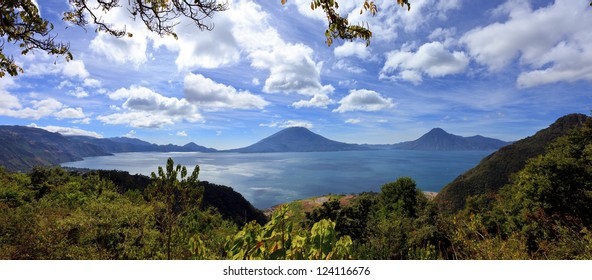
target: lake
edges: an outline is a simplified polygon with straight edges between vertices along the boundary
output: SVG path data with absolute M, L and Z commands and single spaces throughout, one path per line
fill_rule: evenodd
M 135 174 L 149 174 L 157 171 L 158 166 L 165 166 L 167 158 L 171 157 L 178 164 L 186 165 L 190 173 L 195 165 L 200 165 L 200 180 L 231 187 L 239 192 L 257 208 L 264 209 L 282 203 L 304 198 L 328 194 L 346 194 L 380 190 L 382 185 L 403 176 L 413 177 L 421 190 L 437 192 L 459 175 L 478 164 L 480 160 L 494 151 L 422 151 L 400 150 L 374 150 L 369 151 L 318 152 L 298 153 L 208 153 L 189 152 L 169 153 L 149 152 L 121 153 L 110 156 L 90 157 L 78 162 L 63 163 L 61 166 L 93 169 L 122 170 Z

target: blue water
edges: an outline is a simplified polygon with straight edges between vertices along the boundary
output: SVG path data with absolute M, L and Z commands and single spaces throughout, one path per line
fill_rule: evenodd
M 176 164 L 186 165 L 190 171 L 196 165 L 200 166 L 200 180 L 228 186 L 239 192 L 256 207 L 262 209 L 282 203 L 304 198 L 328 194 L 345 194 L 369 191 L 379 191 L 382 185 L 403 176 L 411 176 L 422 190 L 436 192 L 459 175 L 474 166 L 493 151 L 418 151 L 396 150 L 378 150 L 373 151 L 318 152 L 310 153 L 272 153 L 252 154 L 230 153 L 122 153 L 112 156 L 90 157 L 80 161 L 61 164 L 63 166 L 96 169 L 108 169 L 124 170 L 134 174 L 149 174 L 157 171 L 158 166 L 164 166 L 168 157 L 172 157 Z

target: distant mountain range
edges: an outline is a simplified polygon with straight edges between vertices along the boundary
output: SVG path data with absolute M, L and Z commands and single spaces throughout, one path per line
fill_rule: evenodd
M 535 157 L 544 153 L 549 145 L 556 139 L 561 136 L 565 135 L 571 130 L 581 126 L 591 117 L 581 114 L 571 114 L 560 118 L 547 128 L 539 131 L 534 135 L 515 142 L 502 148 L 483 159 L 478 165 L 459 176 L 440 191 L 436 197 L 436 200 L 443 210 L 455 211 L 463 208 L 468 197 L 476 195 L 495 193 L 502 187 L 510 182 L 511 175 L 521 170 L 525 166 L 528 159 Z
M 8 170 L 28 170 L 37 165 L 56 165 L 64 162 L 81 160 L 83 157 L 100 156 L 126 152 L 229 152 L 252 153 L 293 152 L 312 152 L 345 151 L 384 149 L 437 150 L 493 150 L 509 144 L 499 140 L 480 136 L 464 137 L 450 134 L 439 128 L 434 129 L 416 140 L 397 144 L 375 145 L 363 145 L 344 143 L 328 139 L 302 127 L 291 127 L 280 131 L 252 145 L 241 148 L 221 151 L 198 145 L 192 142 L 183 146 L 173 145 L 157 145 L 138 139 L 121 137 L 109 138 L 97 138 L 85 136 L 65 136 L 38 128 L 18 126 L 0 126 L 0 165 L 4 165 Z
M 302 127 L 290 127 L 276 133 L 252 145 L 243 148 L 228 150 L 229 152 L 252 153 L 286 152 L 313 152 L 336 151 L 366 150 L 370 149 L 361 145 L 343 143 L 328 139 L 312 132 L 306 128 Z
M 464 137 L 448 133 L 440 128 L 435 128 L 433 129 L 416 140 L 412 141 L 404 142 L 392 145 L 392 148 L 396 149 L 415 150 L 447 150 L 445 151 L 454 150 L 496 150 L 511 143 L 505 142 L 497 139 L 489 138 L 478 135 L 469 137 Z
M 83 143 L 95 145 L 101 148 L 106 152 L 111 153 L 134 152 L 216 152 L 216 149 L 204 147 L 191 142 L 183 146 L 174 145 L 170 144 L 166 145 L 159 145 L 150 143 L 139 139 L 122 137 L 108 138 L 97 138 L 85 136 L 66 136 L 73 140 L 82 142 Z
M 65 136 L 58 133 L 54 133 L 38 128 L 22 126 L 0 126 L 0 165 L 12 171 L 26 171 L 35 166 L 47 166 L 56 165 L 65 162 L 81 160 L 85 157 L 110 155 L 114 153 L 129 152 L 213 152 L 217 150 L 190 143 L 183 146 L 171 145 L 156 145 L 141 140 L 129 138 L 96 138 L 85 136 Z

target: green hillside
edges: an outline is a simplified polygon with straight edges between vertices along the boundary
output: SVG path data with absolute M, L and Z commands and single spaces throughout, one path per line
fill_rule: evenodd
M 455 211 L 463 208 L 467 197 L 481 194 L 494 193 L 502 187 L 510 182 L 511 175 L 522 169 L 525 165 L 528 159 L 535 157 L 544 153 L 549 145 L 557 138 L 566 134 L 574 129 L 582 126 L 589 117 L 582 114 L 571 114 L 560 118 L 547 128 L 542 130 L 531 136 L 504 147 L 483 159 L 477 166 L 469 170 L 444 187 L 437 196 L 436 199 L 442 209 Z

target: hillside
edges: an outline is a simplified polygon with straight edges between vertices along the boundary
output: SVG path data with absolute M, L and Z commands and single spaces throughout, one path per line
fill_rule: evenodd
M 69 138 L 85 143 L 92 144 L 98 146 L 108 153 L 137 152 L 215 152 L 215 149 L 204 147 L 191 142 L 183 146 L 174 145 L 170 144 L 166 145 L 159 145 L 150 143 L 139 139 L 123 137 L 107 138 L 96 138 L 84 136 L 66 136 Z
M 58 164 L 62 162 L 81 160 L 83 157 L 109 155 L 109 153 L 97 146 L 92 144 L 74 140 L 57 133 L 50 132 L 37 128 L 18 126 L 0 126 L 0 164 L 9 170 L 18 171 L 24 171 L 28 170 L 34 166 L 41 165 L 45 166 Z
M 350 144 L 334 141 L 314 133 L 303 127 L 291 127 L 280 131 L 252 145 L 242 148 L 231 150 L 227 150 L 232 152 L 249 153 L 287 152 L 312 152 L 335 151 L 368 150 L 368 148 L 355 144 Z
M 484 137 L 479 135 L 470 137 L 464 137 L 451 134 L 440 128 L 435 128 L 433 129 L 416 140 L 412 141 L 404 142 L 392 145 L 392 148 L 396 149 L 415 150 L 444 150 L 448 151 L 453 150 L 496 150 L 510 143 L 496 139 Z
M 478 165 L 458 177 L 442 189 L 435 199 L 442 208 L 454 211 L 463 208 L 467 197 L 475 195 L 495 192 L 510 181 L 511 175 L 522 169 L 525 165 L 527 160 L 544 153 L 549 144 L 558 137 L 562 136 L 571 130 L 577 127 L 581 127 L 588 116 L 581 114 L 571 114 L 560 118 L 547 128 L 542 130 L 531 136 L 504 147 L 483 159 Z
M 58 133 L 49 132 L 43 129 L 23 126 L 0 126 L 0 165 L 11 171 L 27 171 L 36 166 L 51 166 L 66 162 L 81 160 L 86 157 L 111 155 L 112 153 L 131 152 L 213 152 L 217 150 L 197 145 L 192 142 L 183 146 L 171 145 L 158 145 L 131 138 L 96 138 L 85 136 L 65 136 Z

